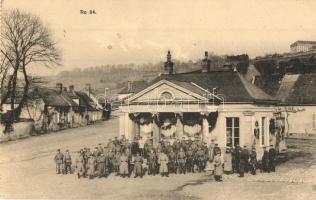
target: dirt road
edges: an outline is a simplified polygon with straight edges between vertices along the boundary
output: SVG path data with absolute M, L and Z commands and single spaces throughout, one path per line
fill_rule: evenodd
M 206 173 L 181 175 L 171 175 L 169 179 L 158 176 L 152 177 L 146 176 L 142 179 L 125 179 L 113 176 L 106 178 L 90 180 L 86 179 L 77 179 L 75 175 L 56 175 L 53 158 L 57 148 L 64 150 L 76 151 L 84 147 L 93 147 L 100 143 L 104 144 L 111 138 L 118 135 L 118 119 L 114 117 L 109 121 L 87 127 L 67 130 L 8 143 L 0 145 L 0 198 L 75 199 L 177 199 L 291 199 L 316 199 L 316 141 L 289 140 L 289 153 L 282 159 L 282 163 L 277 168 L 278 172 L 269 174 L 260 174 L 256 176 L 247 175 L 243 180 L 234 175 L 224 177 L 224 181 L 220 183 L 214 182 L 212 177 Z

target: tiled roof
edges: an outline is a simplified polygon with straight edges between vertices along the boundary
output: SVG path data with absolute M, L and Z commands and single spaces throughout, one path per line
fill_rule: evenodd
M 84 92 L 76 91 L 75 93 L 79 98 L 79 105 L 87 108 L 88 111 L 97 111 L 96 106 L 92 99 Z
M 128 88 L 128 86 L 126 86 L 117 94 L 126 94 L 135 93 L 142 90 L 148 86 L 148 82 L 144 81 L 132 81 L 131 84 L 131 88 Z
M 252 102 L 276 102 L 276 99 L 267 94 L 262 90 L 254 85 L 250 83 L 237 72 L 233 72 L 232 70 L 212 71 L 208 73 L 201 73 L 199 69 L 198 71 L 187 73 L 176 74 L 166 75 L 162 75 L 158 77 L 150 83 L 149 82 L 148 86 L 153 84 L 163 79 L 167 80 L 198 94 L 203 94 L 203 90 L 199 89 L 200 87 L 211 92 L 213 91 L 213 88 L 217 88 L 217 95 L 223 96 L 226 102 L 235 102 L 239 103 Z M 139 91 L 135 91 L 135 93 L 142 91 L 140 89 Z M 193 86 L 198 85 L 199 87 Z

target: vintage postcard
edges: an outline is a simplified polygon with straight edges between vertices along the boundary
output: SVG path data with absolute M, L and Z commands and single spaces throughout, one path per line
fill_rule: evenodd
M 311 200 L 316 198 L 316 1 L 312 0 L 47 0 L 0 0 L 0 191 L 0 199 L 46 199 L 179 200 L 219 199 L 224 200 Z

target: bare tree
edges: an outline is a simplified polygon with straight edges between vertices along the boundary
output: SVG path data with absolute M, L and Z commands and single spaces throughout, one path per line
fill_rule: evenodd
M 15 9 L 4 14 L 2 21 L 2 30 L 0 36 L 1 41 L 0 52 L 2 56 L 10 69 L 5 69 L 6 71 L 5 77 L 8 77 L 5 84 L 7 85 L 5 94 L 2 98 L 1 105 L 10 97 L 11 103 L 12 116 L 13 120 L 17 120 L 21 112 L 22 107 L 26 103 L 30 85 L 30 81 L 27 72 L 30 65 L 35 64 L 39 67 L 43 66 L 50 67 L 48 66 L 58 65 L 60 61 L 60 54 L 56 47 L 56 42 L 53 40 L 51 31 L 43 24 L 40 18 L 29 13 L 25 13 Z M 24 80 L 20 85 L 23 85 L 23 90 L 20 102 L 15 102 L 17 95 L 18 73 L 22 73 Z M 18 103 L 17 107 L 13 106 Z M 11 75 L 8 75 L 10 71 Z

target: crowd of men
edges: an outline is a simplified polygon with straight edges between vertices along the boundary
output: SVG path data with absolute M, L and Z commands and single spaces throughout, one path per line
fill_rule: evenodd
M 134 178 L 138 177 L 142 178 L 145 174 L 155 176 L 157 173 L 166 178 L 170 174 L 182 174 L 207 171 L 211 171 L 214 175 L 215 181 L 220 181 L 223 173 L 229 174 L 238 173 L 240 177 L 244 177 L 244 173 L 250 172 L 254 176 L 259 168 L 261 172 L 275 172 L 276 151 L 271 145 L 268 150 L 265 146 L 262 158 L 258 163 L 255 147 L 248 151 L 247 145 L 242 148 L 238 145 L 234 147 L 228 147 L 223 151 L 213 139 L 208 147 L 205 142 L 197 138 L 189 138 L 175 139 L 173 142 L 161 140 L 155 149 L 153 145 L 152 139 L 143 140 L 142 138 L 136 138 L 131 142 L 123 136 L 119 140 L 116 136 L 114 140 L 110 139 L 105 146 L 99 145 L 92 150 L 88 148 L 79 149 L 74 166 L 68 149 L 64 154 L 58 149 L 54 159 L 56 164 L 56 170 L 57 174 L 64 174 L 76 172 L 78 178 L 85 177 L 92 179 L 96 177 L 106 177 L 112 173 L 123 178 L 129 177 L 133 174 Z

